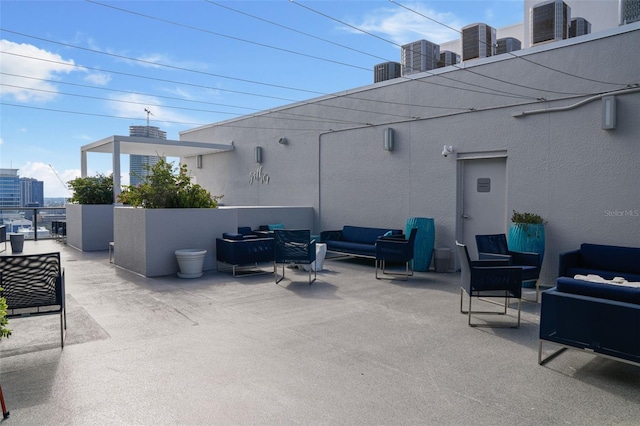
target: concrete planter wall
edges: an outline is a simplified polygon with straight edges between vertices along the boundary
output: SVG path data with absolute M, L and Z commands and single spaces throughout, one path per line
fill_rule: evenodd
M 108 250 L 109 242 L 114 241 L 114 206 L 110 204 L 104 205 L 94 205 L 66 204 L 67 231 L 67 244 L 82 251 L 104 251 Z
M 114 262 L 117 266 L 148 277 L 171 275 L 176 274 L 179 269 L 175 255 L 176 250 L 196 248 L 207 250 L 204 261 L 203 271 L 212 270 L 216 267 L 215 240 L 225 232 L 236 232 L 238 226 L 256 226 L 262 224 L 282 222 L 290 226 L 311 229 L 313 221 L 313 207 L 263 207 L 255 208 L 229 207 L 214 209 L 147 209 L 127 207 L 115 207 L 114 212 Z

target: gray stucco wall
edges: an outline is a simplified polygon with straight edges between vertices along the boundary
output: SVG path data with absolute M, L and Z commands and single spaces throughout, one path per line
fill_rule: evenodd
M 92 205 L 66 204 L 67 230 L 67 244 L 82 251 L 107 251 L 110 243 L 114 237 L 114 205 Z
M 640 91 L 617 95 L 618 125 L 615 130 L 602 130 L 600 99 L 567 111 L 538 114 L 516 118 L 512 115 L 524 111 L 569 106 L 595 95 L 639 83 L 640 58 L 636 51 L 640 42 L 640 23 L 604 32 L 519 51 L 520 58 L 507 55 L 462 63 L 462 69 L 450 68 L 389 81 L 293 105 L 264 114 L 198 128 L 181 134 L 185 139 L 214 142 L 233 140 L 236 151 L 204 157 L 202 170 L 186 159 L 198 182 L 215 194 L 224 194 L 225 205 L 307 205 L 315 207 L 314 231 L 339 228 L 345 224 L 403 227 L 407 216 L 435 217 L 437 246 L 453 247 L 461 232 L 457 216 L 459 159 L 468 155 L 507 151 L 507 218 L 512 210 L 539 212 L 547 221 L 547 247 L 542 282 L 548 286 L 555 281 L 558 254 L 587 242 L 636 246 L 640 243 Z M 263 147 L 262 171 L 270 176 L 268 182 L 250 184 L 249 174 L 256 170 L 253 153 L 255 145 Z M 394 128 L 396 145 L 394 152 L 383 151 L 383 130 L 388 127 Z M 443 145 L 453 145 L 456 154 L 443 159 L 441 152 Z M 309 120 L 282 118 L 292 112 Z M 288 145 L 277 144 L 280 137 L 287 137 Z

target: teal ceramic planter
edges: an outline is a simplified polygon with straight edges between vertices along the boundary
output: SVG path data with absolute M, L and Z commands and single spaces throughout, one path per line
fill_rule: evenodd
M 435 240 L 435 224 L 433 218 L 413 217 L 406 220 L 405 235 L 409 235 L 412 228 L 418 228 L 414 244 L 414 252 L 413 271 L 428 271 L 431 263 Z
M 540 263 L 542 266 L 545 250 L 545 228 L 544 224 L 517 224 L 511 223 L 508 236 L 508 244 L 509 250 L 523 252 L 529 252 L 538 253 L 540 256 Z

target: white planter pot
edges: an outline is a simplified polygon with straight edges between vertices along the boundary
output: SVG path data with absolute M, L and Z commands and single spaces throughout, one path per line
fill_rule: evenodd
M 174 251 L 180 270 L 177 274 L 180 278 L 196 278 L 201 277 L 203 273 L 202 271 L 205 257 L 207 250 L 201 249 L 183 249 Z

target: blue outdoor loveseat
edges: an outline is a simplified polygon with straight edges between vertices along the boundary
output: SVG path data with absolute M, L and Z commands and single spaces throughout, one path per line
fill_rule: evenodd
M 321 242 L 327 244 L 327 250 L 346 254 L 359 257 L 376 258 L 376 241 L 386 234 L 398 236 L 402 235 L 403 231 L 399 229 L 385 228 L 378 228 L 354 226 L 345 225 L 342 230 L 330 231 L 321 231 Z
M 622 277 L 629 281 L 640 281 L 640 248 L 594 244 L 585 243 L 580 245 L 580 249 L 560 254 L 559 259 L 559 277 L 573 277 L 578 274 L 583 275 L 594 274 L 606 279 L 612 279 L 616 277 Z

